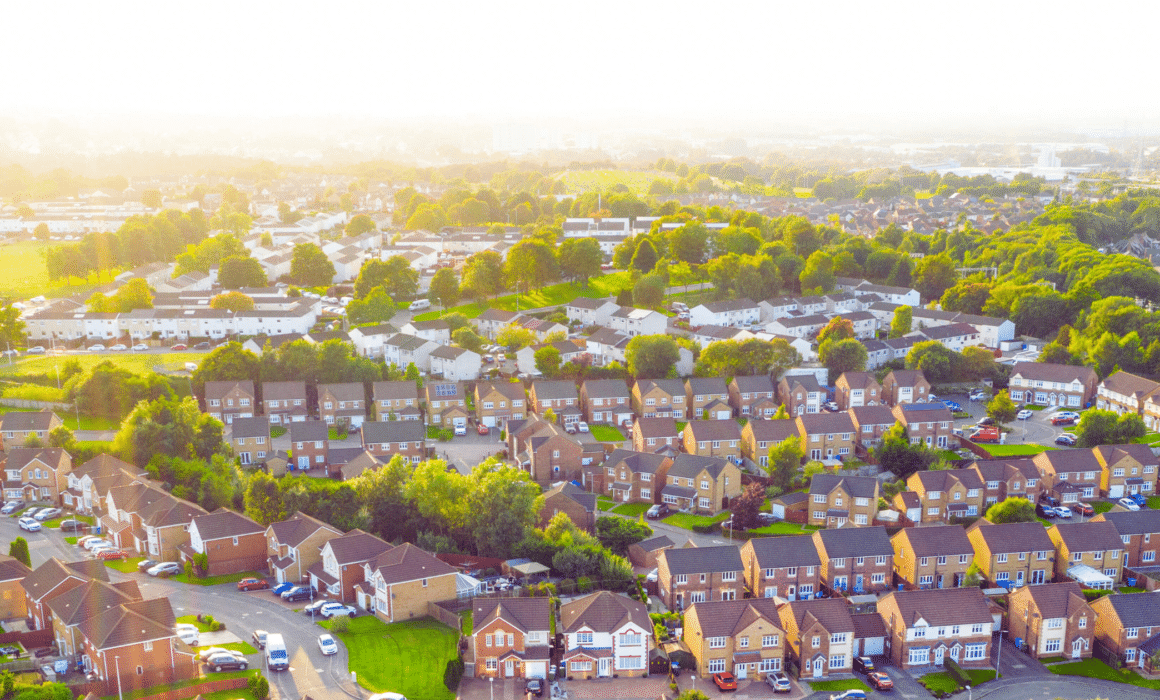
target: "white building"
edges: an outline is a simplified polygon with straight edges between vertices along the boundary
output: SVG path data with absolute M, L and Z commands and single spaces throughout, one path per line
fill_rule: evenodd
M 608 318 L 607 325 L 613 329 L 630 336 L 664 334 L 667 328 L 668 317 L 656 311 L 629 307 L 621 307 Z
M 750 325 L 759 321 L 760 317 L 760 307 L 754 302 L 746 298 L 720 301 L 698 305 L 690 310 L 690 325 L 695 326 L 711 325 L 728 326 Z
M 481 357 L 478 353 L 462 348 L 445 345 L 432 350 L 429 355 L 430 371 L 433 376 L 439 376 L 448 381 L 470 381 L 478 379 L 481 373 L 482 362 Z

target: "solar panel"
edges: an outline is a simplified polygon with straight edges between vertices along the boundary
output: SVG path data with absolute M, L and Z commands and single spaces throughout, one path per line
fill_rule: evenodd
M 438 397 L 445 397 L 457 395 L 457 385 L 453 384 L 439 384 L 435 386 L 435 395 Z

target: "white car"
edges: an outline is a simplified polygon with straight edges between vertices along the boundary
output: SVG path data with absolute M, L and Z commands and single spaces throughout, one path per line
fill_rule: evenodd
M 62 510 L 58 508 L 46 508 L 37 512 L 35 519 L 40 522 L 43 522 L 59 516 L 62 514 Z
M 585 422 L 582 421 L 577 423 L 577 429 L 582 433 L 586 433 L 590 432 L 589 425 Z
M 243 659 L 245 655 L 238 651 L 226 649 L 221 647 L 209 647 L 207 648 L 202 648 L 198 654 L 200 660 L 204 662 L 211 656 L 215 654 L 230 654 Z
M 33 518 L 21 517 L 18 522 L 21 529 L 31 532 L 37 532 L 42 529 L 42 525 Z
M 146 573 L 151 576 L 156 577 L 165 574 L 173 575 L 181 572 L 182 568 L 180 564 L 176 562 L 162 562 L 148 569 Z
M 100 344 L 95 344 L 88 347 L 88 352 L 102 352 L 106 349 L 104 345 Z
M 1080 414 L 1078 412 L 1070 411 L 1060 411 L 1055 414 L 1055 417 L 1067 419 L 1077 420 L 1080 418 Z
M 1140 507 L 1137 503 L 1129 498 L 1122 498 L 1117 501 L 1117 504 L 1131 511 L 1139 511 Z
M 145 351 L 149 349 L 149 345 L 142 343 L 138 343 L 131 347 L 132 351 Z
M 1026 420 L 1032 417 L 1033 413 L 1032 411 L 1027 409 L 1022 409 L 1016 415 L 1017 420 Z
M 1066 519 L 1069 519 L 1073 517 L 1073 513 L 1068 507 L 1064 506 L 1058 506 L 1054 508 L 1058 517 Z
M 328 618 L 340 615 L 346 615 L 353 618 L 357 613 L 357 609 L 351 606 L 335 602 L 321 607 L 319 611 L 323 618 Z
M 467 433 L 467 429 L 465 424 L 456 424 L 454 427 L 454 436 L 465 436 Z
M 129 348 L 123 344 L 117 344 L 110 347 L 109 350 L 118 352 L 125 351 Z
M 83 546 L 86 550 L 92 551 L 93 548 L 99 545 L 104 544 L 109 545 L 109 541 L 99 537 L 96 537 L 91 539 L 84 541 Z
M 497 353 L 496 358 L 497 362 L 502 363 L 506 361 L 506 355 L 503 353 Z
M 27 354 L 45 354 L 47 349 L 43 346 L 35 346 L 27 349 Z
M 194 625 L 186 623 L 178 623 L 175 627 L 176 634 L 182 641 L 191 646 L 198 646 L 199 632 L 198 628 Z
M 338 653 L 338 646 L 334 638 L 329 634 L 323 634 L 319 636 L 318 642 L 320 650 L 323 655 L 333 655 Z

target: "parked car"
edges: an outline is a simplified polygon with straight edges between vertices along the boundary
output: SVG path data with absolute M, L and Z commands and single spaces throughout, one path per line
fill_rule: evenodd
M 1032 417 L 1033 413 L 1032 411 L 1027 409 L 1022 409 L 1016 415 L 1017 420 L 1026 420 Z
M 932 403 L 939 402 L 940 400 L 939 396 L 932 392 L 929 393 L 927 398 L 928 402 Z
M 581 421 L 576 423 L 577 430 L 582 433 L 586 433 L 590 432 L 589 425 L 585 422 Z
M 481 423 L 477 425 L 477 434 L 482 435 L 489 435 L 489 428 Z
M 956 402 L 951 400 L 943 400 L 942 403 L 950 410 L 957 413 L 963 411 L 962 406 Z
M 887 674 L 878 671 L 867 674 L 867 683 L 876 690 L 881 691 L 889 691 L 893 689 L 893 682 Z
M 823 409 L 829 412 L 835 412 L 839 411 L 839 407 L 837 403 L 833 401 L 828 401 L 823 404 Z
M 1127 498 L 1134 501 L 1138 505 L 1142 507 L 1146 506 L 1147 502 L 1147 498 L 1142 494 L 1137 493 L 1135 494 L 1130 494 Z
M 251 578 L 245 578 L 237 582 L 237 589 L 241 591 L 246 591 L 267 589 L 270 587 L 268 582 L 263 579 L 255 578 L 249 577 Z
M 338 602 L 330 602 L 320 608 L 320 613 L 322 617 L 327 618 L 346 615 L 353 618 L 358 613 L 355 607 L 346 605 Z
M 209 342 L 204 341 L 196 344 L 192 347 L 196 350 L 207 350 L 211 347 Z
M 852 689 L 829 695 L 831 700 L 866 700 L 867 696 L 864 690 L 857 689 Z
M 272 593 L 279 596 L 283 593 L 293 588 L 296 584 L 289 582 L 284 582 L 275 585 L 271 590 Z
M 990 416 L 985 416 L 979 420 L 976 424 L 978 426 L 990 426 L 994 425 L 994 421 Z
M 465 436 L 467 433 L 467 429 L 465 424 L 455 424 L 453 430 L 454 436 Z
M 565 432 L 568 434 L 576 434 L 578 431 L 575 423 L 569 423 L 564 426 Z
M 188 345 L 178 343 L 170 347 L 171 351 L 184 351 L 188 350 Z
M 119 352 L 128 350 L 128 347 L 124 344 L 117 344 L 110 347 L 109 350 Z
M 1065 425 L 1069 426 L 1074 424 L 1076 419 L 1075 418 L 1061 415 L 1056 415 L 1051 418 L 1051 424 L 1054 426 L 1061 426 Z
M 659 519 L 667 516 L 670 512 L 670 507 L 664 503 L 655 504 L 646 511 L 646 517 L 650 519 Z
M 319 636 L 318 642 L 320 650 L 323 655 L 333 655 L 338 653 L 338 646 L 335 639 L 329 634 L 323 634 Z
M 712 674 L 712 681 L 721 691 L 730 690 L 735 691 L 738 687 L 737 681 L 733 674 L 728 672 L 721 672 Z
M 179 639 L 191 646 L 199 646 L 199 630 L 195 625 L 186 623 L 179 623 L 175 625 L 175 630 Z
M 1056 506 L 1060 505 L 1059 500 L 1055 497 L 1048 494 L 1042 494 L 1039 498 L 1039 503 L 1046 504 L 1052 506 Z
M 268 631 L 258 629 L 253 632 L 251 637 L 256 647 L 260 650 L 264 649 L 265 647 Z
M 313 597 L 311 588 L 307 586 L 296 586 L 280 594 L 282 599 L 292 602 L 309 599 Z
M 790 680 L 786 674 L 781 672 L 770 673 L 766 677 L 766 683 L 774 692 L 781 693 L 786 693 L 791 692 L 792 688 Z
M 544 690 L 544 683 L 538 679 L 529 679 L 525 685 L 525 694 L 533 694 L 538 697 L 542 697 Z
M 1066 506 L 1059 506 L 1055 508 L 1057 516 L 1061 518 L 1068 519 L 1072 518 L 1072 511 Z
M 147 574 L 154 577 L 174 575 L 180 573 L 182 569 L 181 565 L 177 562 L 163 562 L 153 566 L 147 570 Z
M 506 357 L 505 353 L 497 353 L 496 358 L 497 362 L 502 363 L 506 361 Z
M 156 565 L 161 562 L 159 562 L 148 558 L 141 561 L 137 564 L 137 568 L 139 572 L 146 572 L 150 568 Z
M 33 517 L 38 511 L 43 508 L 35 506 L 27 509 L 22 513 L 23 517 Z
M 230 654 L 244 658 L 245 655 L 238 651 L 230 650 L 220 647 L 215 647 L 211 646 L 199 650 L 198 654 L 199 660 L 204 662 L 210 657 L 216 654 Z
M 1141 509 L 1139 504 L 1138 504 L 1133 500 L 1129 498 L 1125 497 L 1118 500 L 1117 504 L 1131 511 L 1138 511 Z
M 31 532 L 36 532 L 42 530 L 42 525 L 33 518 L 23 517 L 18 520 L 20 529 Z M 1137 511 L 1138 507 L 1136 507 Z
M 85 549 L 91 551 L 96 547 L 103 544 L 107 545 L 112 543 L 110 543 L 102 537 L 89 537 L 82 541 L 78 539 L 78 543 Z
M 988 396 L 987 392 L 981 389 L 975 389 L 970 392 L 968 396 L 970 401 L 981 401 L 985 400 Z
M 88 347 L 88 352 L 102 352 L 106 349 L 104 345 L 100 344 L 95 344 Z
M 105 560 L 118 560 L 128 558 L 128 555 L 125 551 L 114 548 L 102 549 L 97 554 L 98 558 Z
M 321 599 L 310 603 L 303 608 L 303 613 L 308 616 L 312 616 L 319 613 L 322 607 L 333 602 L 325 599 Z
M 495 362 L 495 358 L 492 355 L 488 354 L 483 356 L 483 362 L 486 364 L 491 364 Z
M 77 541 L 77 546 L 83 548 L 86 543 L 91 540 L 103 539 L 98 535 L 88 534 L 90 535 L 84 535 L 79 537 Z
M 35 346 L 27 349 L 27 354 L 45 354 L 46 350 L 45 346 Z
M 57 517 L 61 515 L 63 511 L 58 508 L 47 508 L 41 510 L 35 515 L 35 519 L 40 522 L 44 522 Z
M 74 519 L 67 520 L 63 520 L 60 524 L 59 528 L 61 532 L 80 532 L 88 529 L 89 525 L 85 522 Z
M 854 671 L 865 674 L 875 671 L 875 666 L 872 659 L 867 656 L 858 656 L 853 659 L 853 667 Z
M 229 652 L 215 654 L 205 660 L 206 666 L 216 672 L 219 672 L 226 669 L 237 670 L 244 670 L 248 668 L 248 661 L 243 657 L 239 658 Z
M 10 501 L 4 504 L 3 508 L 0 508 L 0 514 L 9 515 L 20 509 L 21 506 L 23 506 L 23 502 L 19 501 Z
M 1076 503 L 1069 507 L 1083 516 L 1092 516 L 1095 512 L 1092 505 L 1084 503 Z
M 145 351 L 149 349 L 148 345 L 144 343 L 140 343 L 133 345 L 131 349 L 136 352 Z
M 1068 435 L 1060 435 L 1054 440 L 1055 444 L 1063 446 L 1072 447 L 1076 446 L 1076 440 Z
M 1055 508 L 1049 505 L 1039 504 L 1036 509 L 1038 516 L 1045 519 L 1052 519 L 1057 518 L 1058 514 Z

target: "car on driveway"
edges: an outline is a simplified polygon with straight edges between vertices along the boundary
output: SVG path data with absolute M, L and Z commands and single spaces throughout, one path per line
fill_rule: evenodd
M 866 700 L 867 696 L 865 691 L 858 689 L 852 689 L 836 693 L 830 695 L 830 700 Z
M 893 690 L 893 682 L 888 675 L 880 671 L 875 671 L 867 674 L 867 683 L 876 690 L 881 691 L 888 691 Z
M 237 582 L 237 589 L 241 591 L 262 590 L 270 587 L 268 582 L 264 579 L 254 578 L 245 578 Z
M 544 685 L 542 681 L 538 679 L 529 679 L 525 685 L 525 693 L 534 695 L 538 697 L 542 697 L 544 690 Z
M 836 402 L 832 401 L 827 401 L 823 403 L 823 409 L 829 412 L 836 412 L 840 410 L 839 406 Z
M 585 422 L 581 421 L 576 423 L 577 430 L 581 433 L 589 433 L 590 431 L 588 424 Z
M 272 593 L 277 596 L 281 596 L 281 594 L 295 587 L 295 585 L 291 582 L 283 582 L 274 586 L 271 590 Z
M 42 530 L 42 525 L 33 518 L 23 517 L 18 520 L 20 529 L 31 532 L 36 532 Z
M 465 424 L 456 424 L 453 428 L 453 432 L 455 436 L 466 436 L 467 432 L 467 428 Z
M 139 572 L 146 572 L 150 568 L 156 565 L 161 562 L 150 559 L 145 559 L 137 563 L 137 568 Z
M 1040 504 L 1036 508 L 1038 517 L 1046 519 L 1053 519 L 1058 517 L 1056 509 L 1050 505 Z
M 323 655 L 333 655 L 338 653 L 338 646 L 336 640 L 329 634 L 323 634 L 318 637 L 318 642 L 320 650 Z
M 726 691 L 726 690 L 735 691 L 738 687 L 737 681 L 733 674 L 728 672 L 721 672 L 712 674 L 712 680 L 719 690 Z
M 854 671 L 865 674 L 875 671 L 875 666 L 872 659 L 866 656 L 861 656 L 853 658 L 853 667 Z
M 23 505 L 23 502 L 19 501 L 10 501 L 4 504 L 3 508 L 0 508 L 0 514 L 9 515 L 13 513 Z
M 1032 411 L 1027 409 L 1022 409 L 1016 415 L 1017 420 L 1026 420 L 1032 417 L 1033 413 Z
M 88 529 L 89 525 L 85 522 L 74 519 L 61 521 L 59 528 L 61 532 L 80 532 Z
M 1138 504 L 1133 500 L 1129 498 L 1125 497 L 1118 500 L 1117 504 L 1131 511 L 1138 511 L 1141 509 L 1139 504 Z
M 180 573 L 182 570 L 181 564 L 177 562 L 162 562 L 148 569 L 146 573 L 151 576 L 155 577 L 172 575 Z
M 1057 516 L 1061 518 L 1068 519 L 1072 518 L 1073 516 L 1072 512 L 1069 507 L 1065 506 L 1059 506 L 1055 508 Z
M 248 660 L 244 657 L 238 657 L 228 652 L 223 652 L 211 656 L 205 660 L 206 666 L 215 672 L 219 672 L 226 669 L 233 670 L 244 670 L 248 668 Z
M 961 405 L 954 401 L 950 400 L 943 400 L 942 402 L 947 408 L 953 412 L 962 412 L 962 408 Z
M 664 503 L 655 504 L 646 511 L 646 517 L 650 519 L 659 519 L 667 516 L 670 512 L 670 507 Z
M 35 519 L 40 522 L 44 522 L 60 516 L 63 511 L 58 508 L 46 508 L 41 510 L 35 515 Z
M 1146 506 L 1147 502 L 1147 498 L 1141 494 L 1137 493 L 1135 494 L 1131 494 L 1126 497 L 1133 501 L 1138 505 L 1142 507 Z
M 1076 446 L 1076 440 L 1072 437 L 1066 434 L 1062 434 L 1054 439 L 1055 444 L 1063 446 L 1072 447 Z
M 1078 513 L 1083 516 L 1091 516 L 1095 514 L 1094 508 L 1090 504 L 1084 503 L 1077 503 L 1070 506 L 1070 509 Z
M 244 658 L 245 655 L 238 651 L 230 650 L 220 647 L 211 646 L 199 650 L 198 653 L 199 660 L 204 662 L 210 657 L 216 654 L 229 654 Z
M 766 683 L 774 692 L 781 693 L 787 693 L 792 691 L 792 685 L 789 678 L 785 673 L 779 672 L 769 673 L 766 677 Z
M 477 425 L 477 434 L 482 435 L 489 435 L 489 428 L 481 423 Z
M 321 607 L 319 613 L 325 618 L 340 616 L 356 617 L 357 612 L 357 608 L 337 602 L 332 602 Z
M 318 614 L 323 606 L 333 603 L 334 601 L 323 599 L 316 600 L 305 606 L 302 611 L 304 615 L 311 616 Z
M 307 586 L 296 586 L 280 594 L 282 599 L 291 602 L 310 599 L 314 596 L 311 588 Z

